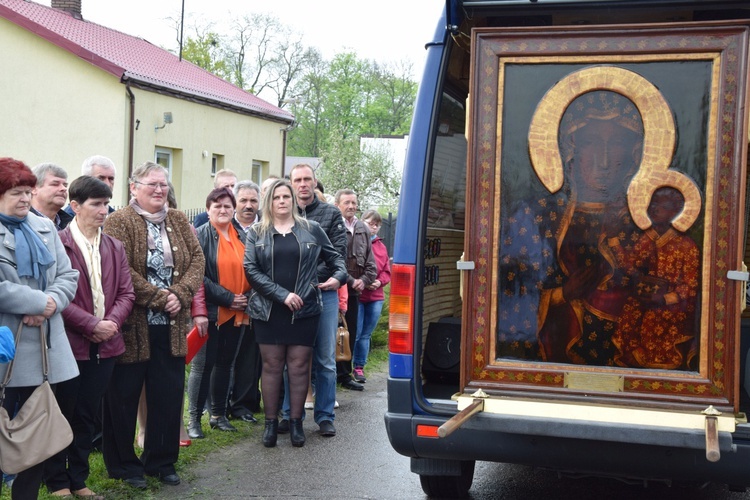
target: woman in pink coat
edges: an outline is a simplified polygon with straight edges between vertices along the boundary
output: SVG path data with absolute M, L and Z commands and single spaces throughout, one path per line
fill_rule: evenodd
M 369 354 L 371 337 L 381 315 L 384 299 L 383 288 L 391 281 L 389 259 L 386 247 L 378 235 L 382 222 L 382 216 L 375 210 L 366 210 L 362 216 L 363 221 L 370 231 L 372 240 L 372 251 L 376 261 L 377 277 L 374 282 L 367 286 L 360 295 L 357 331 L 357 335 L 353 355 L 353 375 L 355 380 L 361 383 L 366 381 L 363 370 Z

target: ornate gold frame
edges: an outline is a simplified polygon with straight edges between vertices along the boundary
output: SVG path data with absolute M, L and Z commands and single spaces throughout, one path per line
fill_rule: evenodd
M 475 29 L 472 36 L 472 70 L 467 197 L 467 228 L 477 228 L 466 240 L 465 259 L 477 263 L 465 282 L 461 386 L 465 392 L 479 388 L 496 395 L 546 395 L 554 398 L 694 409 L 712 404 L 726 412 L 738 410 L 738 360 L 741 284 L 727 279 L 727 271 L 741 268 L 747 146 L 748 25 L 720 23 L 696 23 L 679 26 L 653 25 L 646 28 L 604 27 L 571 27 L 507 30 Z M 560 189 L 563 181 L 557 133 L 562 114 L 568 103 L 589 89 L 610 89 L 629 96 L 642 112 L 644 133 L 643 162 L 627 191 L 632 219 L 643 231 L 651 225 L 645 210 L 656 187 L 669 184 L 683 193 L 686 201 L 682 214 L 672 223 L 677 229 L 686 230 L 702 215 L 700 331 L 700 365 L 696 371 L 679 371 L 588 366 L 495 358 L 496 327 L 498 319 L 498 249 L 503 243 L 500 239 L 500 208 L 503 195 L 503 175 L 511 166 L 504 164 L 504 127 L 528 126 L 529 164 L 550 194 Z M 670 169 L 671 153 L 680 136 L 662 92 L 650 81 L 625 67 L 640 64 L 677 65 L 687 61 L 706 61 L 711 67 L 710 86 L 702 96 L 688 96 L 708 106 L 704 151 L 707 162 L 701 186 L 675 169 Z M 548 93 L 535 105 L 533 116 L 504 115 L 506 104 L 524 98 L 523 91 L 506 83 L 506 69 L 520 64 L 529 68 L 570 65 L 568 76 L 550 84 Z

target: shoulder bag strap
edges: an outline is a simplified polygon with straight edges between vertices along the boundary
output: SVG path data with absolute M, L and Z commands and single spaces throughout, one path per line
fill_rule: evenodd
M 48 323 L 48 320 L 45 320 L 40 327 L 40 337 L 42 362 L 43 382 L 46 382 L 48 379 L 48 350 L 47 337 L 45 334 L 45 327 Z
M 0 407 L 4 401 L 5 389 L 11 380 L 13 368 L 15 361 L 15 356 L 14 359 L 10 361 L 3 380 L 0 384 Z M 21 332 L 23 328 L 23 322 L 20 320 L 15 337 L 15 344 L 16 350 L 19 344 L 20 336 Z

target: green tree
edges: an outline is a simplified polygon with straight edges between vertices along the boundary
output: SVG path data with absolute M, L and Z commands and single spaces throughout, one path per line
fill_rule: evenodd
M 294 129 L 289 133 L 287 146 L 288 154 L 292 156 L 310 156 L 319 157 L 324 139 L 328 136 L 328 130 L 323 121 L 323 112 L 326 99 L 327 77 L 327 70 L 328 64 L 317 51 L 311 60 L 306 72 L 301 78 L 294 91 L 294 97 L 288 100 L 293 102 L 289 108 L 295 116 L 296 124 Z
M 374 97 L 363 111 L 365 122 L 363 126 L 364 133 L 378 135 L 401 135 L 408 134 L 413 112 L 413 106 L 416 96 L 417 84 L 411 78 L 412 66 L 408 63 L 402 62 L 396 65 L 381 66 L 376 63 L 372 66 L 370 80 L 374 86 L 373 92 Z
M 206 70 L 224 79 L 228 79 L 230 75 L 229 67 L 222 54 L 222 43 L 220 35 L 210 29 L 210 27 L 200 28 L 196 26 L 194 29 L 194 36 L 186 39 L 183 45 L 182 55 L 185 60 L 189 61 Z
M 411 78 L 411 66 L 406 63 L 394 65 L 380 65 L 371 61 L 358 59 L 354 52 L 337 54 L 329 64 L 309 64 L 307 72 L 299 81 L 292 94 L 299 97 L 293 110 L 299 124 L 289 135 L 289 152 L 296 156 L 320 156 L 320 151 L 328 149 L 328 143 L 334 130 L 345 139 L 359 137 L 363 135 L 402 135 L 409 132 L 417 85 Z
M 368 147 L 362 147 L 358 138 L 345 138 L 340 129 L 336 128 L 332 132 L 327 147 L 322 154 L 323 163 L 319 175 L 326 188 L 327 193 L 334 194 L 337 190 L 346 188 L 354 190 L 357 194 L 360 208 L 364 209 L 373 208 L 383 212 L 394 211 L 397 204 L 397 199 L 400 182 L 400 177 L 394 169 L 391 154 L 385 145 Z

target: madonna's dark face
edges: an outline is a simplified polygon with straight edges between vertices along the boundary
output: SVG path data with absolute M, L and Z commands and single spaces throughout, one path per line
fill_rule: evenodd
M 638 159 L 634 158 L 639 138 L 637 134 L 611 120 L 592 120 L 589 124 L 576 132 L 573 138 L 575 151 L 572 163 L 572 167 L 579 200 L 583 201 L 602 202 L 610 201 L 626 192 L 628 179 L 635 173 Z

